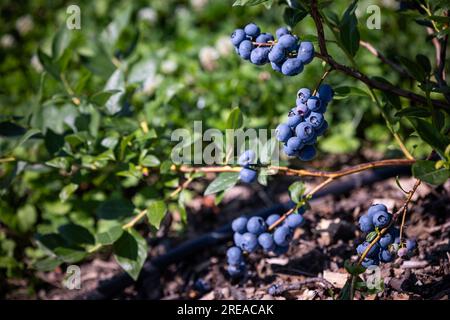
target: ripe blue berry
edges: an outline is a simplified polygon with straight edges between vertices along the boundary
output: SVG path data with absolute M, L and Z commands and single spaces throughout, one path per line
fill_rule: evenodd
M 372 266 L 375 266 L 379 264 L 378 260 L 376 259 L 365 258 L 362 262 L 361 265 L 366 268 L 368 268 Z
M 378 211 L 382 211 L 386 212 L 388 211 L 386 206 L 382 204 L 373 204 L 368 210 L 368 214 L 372 219 L 373 217 L 373 215 Z
M 244 233 L 247 231 L 246 228 L 248 220 L 246 217 L 238 217 L 232 221 L 232 230 L 235 232 L 243 234 Z
M 293 156 L 297 155 L 297 150 L 296 150 L 289 148 L 286 144 L 283 148 L 284 153 L 288 156 Z
M 290 34 L 285 34 L 278 39 L 278 44 L 284 48 L 289 51 L 293 51 L 297 49 L 298 45 L 297 44 L 297 38 L 294 36 Z
M 306 206 L 304 206 L 300 207 L 297 211 L 297 214 L 302 215 L 304 214 L 306 210 L 305 207 Z
M 385 249 L 394 242 L 394 239 L 391 233 L 387 232 L 380 238 L 379 243 L 381 248 Z
M 250 60 L 251 62 L 257 65 L 262 65 L 268 62 L 268 55 L 270 51 L 271 50 L 267 47 L 258 47 L 251 51 Z
M 314 53 L 312 52 L 299 52 L 297 57 L 304 63 L 302 64 L 308 64 L 312 61 L 314 57 Z
M 293 76 L 299 74 L 303 69 L 303 65 L 302 61 L 296 58 L 288 58 L 282 65 L 281 69 L 283 74 L 289 76 Z
M 250 59 L 251 53 L 253 49 L 253 45 L 251 41 L 247 40 L 245 40 L 241 42 L 239 46 L 239 54 L 243 59 L 248 60 Z
M 315 157 L 316 153 L 316 149 L 311 145 L 305 145 L 298 153 L 298 158 L 303 161 L 309 161 L 313 159 Z
M 312 126 L 312 125 L 307 122 L 303 122 L 299 124 L 298 124 L 295 129 L 296 135 L 305 143 L 308 141 L 312 140 L 314 136 L 314 130 Z
M 254 151 L 252 150 L 245 150 L 240 156 L 238 160 L 238 164 L 241 166 L 245 166 L 244 167 L 254 163 L 256 159 L 256 155 Z
M 281 216 L 277 214 L 273 214 L 269 216 L 266 220 L 266 225 L 269 226 L 276 222 L 280 217 Z
M 273 62 L 271 62 L 272 69 L 276 71 L 281 73 L 282 72 L 281 67 L 281 65 L 279 64 L 277 64 Z
M 297 99 L 297 103 L 296 105 L 295 112 L 302 116 L 305 118 L 309 116 L 310 111 L 306 105 L 300 102 L 299 104 L 299 99 Z
M 292 135 L 292 131 L 290 127 L 286 124 L 282 123 L 283 124 L 278 125 L 275 131 L 277 140 L 281 141 L 282 142 L 287 142 L 290 137 L 291 139 Z
M 325 119 L 320 127 L 316 129 L 316 132 L 317 136 L 320 136 L 324 134 L 324 133 L 328 128 L 328 124 L 326 120 Z
M 274 39 L 273 35 L 269 33 L 262 33 L 256 38 L 256 42 L 259 43 L 268 43 L 269 41 L 273 41 Z
M 236 265 L 231 265 L 231 264 L 227 266 L 227 271 L 231 277 L 238 277 L 242 276 L 245 272 L 245 266 L 244 264 Z
M 274 242 L 279 246 L 287 246 L 289 243 L 292 237 L 291 232 L 289 228 L 285 226 L 281 226 L 275 229 L 273 236 L 274 238 Z
M 389 223 L 391 219 L 391 215 L 388 213 L 384 211 L 377 211 L 373 216 L 372 222 L 375 227 L 382 228 L 386 227 Z
M 288 116 L 287 122 L 286 122 L 288 126 L 292 127 L 290 128 L 294 128 L 296 127 L 301 123 L 303 119 L 301 115 L 294 111 L 295 112 L 291 112 Z
M 317 129 L 320 128 L 324 121 L 324 118 L 322 114 L 321 113 L 311 112 L 311 113 L 306 119 L 307 122 L 311 124 L 313 128 Z
M 308 107 L 311 111 L 317 111 L 319 110 L 321 106 L 321 102 L 319 98 L 315 96 L 311 96 L 307 101 L 306 103 Z
M 251 24 L 246 25 L 244 29 L 244 30 L 246 34 L 247 35 L 253 38 L 255 38 L 259 36 L 260 32 L 260 28 L 254 23 L 249 23 Z
M 251 183 L 255 181 L 257 177 L 257 171 L 253 170 L 254 169 L 247 168 L 243 167 L 245 168 L 242 168 L 239 174 L 239 177 L 242 182 L 247 183 Z
M 312 53 L 313 56 L 314 54 L 314 47 L 312 43 L 307 41 L 302 41 L 304 42 L 301 42 L 298 48 L 298 52 L 301 53 Z
M 381 250 L 379 254 L 379 259 L 382 263 L 383 262 L 387 263 L 392 261 L 394 257 L 392 253 L 388 250 L 384 249 L 385 250 Z
M 276 36 L 278 39 L 282 37 L 283 35 L 290 34 L 289 30 L 285 27 L 281 27 L 276 30 Z
M 294 136 L 295 137 L 291 137 L 287 142 L 287 147 L 293 150 L 300 150 L 303 146 L 302 140 L 298 137 Z
M 273 46 L 268 55 L 268 60 L 277 64 L 280 64 L 285 60 L 286 56 L 286 49 L 279 44 L 277 44 Z
M 307 100 L 311 97 L 311 93 L 310 89 L 306 88 L 302 88 L 298 90 L 297 95 L 297 99 L 299 99 L 301 103 L 305 104 Z
M 372 221 L 368 215 L 362 215 L 359 220 L 359 226 L 362 232 L 367 233 L 367 232 L 371 232 L 374 228 L 374 226 Z
M 273 235 L 269 233 L 263 233 L 258 236 L 258 242 L 259 244 L 264 250 L 269 251 L 273 249 L 274 248 L 274 244 Z
M 242 234 L 237 232 L 236 232 L 233 234 L 233 238 L 234 244 L 240 248 L 242 247 Z
M 273 248 L 273 253 L 276 255 L 280 255 L 284 254 L 288 252 L 289 247 L 288 245 L 284 246 L 282 246 L 276 245 L 274 249 Z
M 237 47 L 241 44 L 240 43 L 246 39 L 246 35 L 244 30 L 242 29 L 237 29 L 232 33 L 231 37 L 231 41 L 234 46 Z
M 326 84 L 321 84 L 318 90 L 318 96 L 321 100 L 322 102 L 326 104 L 330 102 L 332 99 L 334 94 L 333 90 L 330 85 Z
M 251 253 L 251 252 L 255 251 L 258 245 L 256 235 L 252 233 L 248 232 L 247 232 L 242 235 L 241 244 L 241 249 L 243 250 Z
M 416 241 L 414 240 L 408 239 L 406 242 L 406 249 L 410 252 L 416 249 L 417 245 Z
M 243 261 L 243 257 L 241 249 L 235 246 L 233 246 L 228 249 L 226 254 L 228 263 L 233 265 L 237 265 Z
M 298 214 L 290 214 L 286 219 L 286 224 L 288 227 L 293 229 L 298 227 L 301 226 L 304 221 L 304 219 L 302 215 Z
M 247 231 L 256 235 L 258 235 L 262 233 L 266 230 L 266 226 L 263 218 L 259 217 L 253 217 L 249 219 L 247 223 Z

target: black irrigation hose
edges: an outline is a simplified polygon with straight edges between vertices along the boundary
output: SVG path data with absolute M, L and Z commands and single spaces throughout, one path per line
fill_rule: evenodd
M 157 270 L 162 270 L 169 265 L 178 261 L 203 249 L 212 247 L 218 244 L 226 242 L 232 237 L 231 222 L 221 228 L 191 240 L 186 241 L 178 246 L 170 250 L 165 254 L 147 261 L 144 266 L 138 282 L 141 282 Z M 401 166 L 397 167 L 382 168 L 363 172 L 335 182 L 315 194 L 312 200 L 328 195 L 341 195 L 361 186 L 368 185 L 399 175 L 410 175 L 411 171 L 409 166 Z M 89 292 L 79 296 L 78 299 L 99 300 L 108 299 L 112 298 L 134 283 L 133 279 L 124 272 L 102 281 L 97 288 Z M 262 209 L 254 214 L 264 217 L 274 213 L 279 213 L 287 210 L 293 204 L 279 204 L 269 208 Z

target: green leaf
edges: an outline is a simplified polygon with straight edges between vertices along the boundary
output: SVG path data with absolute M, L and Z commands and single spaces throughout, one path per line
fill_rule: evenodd
M 427 75 L 431 73 L 432 70 L 431 63 L 428 57 L 424 55 L 420 54 L 416 55 L 416 61 L 420 66 L 426 73 Z
M 4 121 L 6 122 L 0 122 L 0 136 L 9 137 L 15 137 L 23 135 L 26 131 L 26 129 L 12 122 Z
M 61 226 L 57 229 L 62 238 L 66 240 L 69 244 L 76 245 L 82 245 L 86 244 L 90 245 L 95 244 L 95 239 L 89 230 L 82 226 L 73 223 L 69 223 Z
M 300 181 L 299 181 L 292 183 L 289 187 L 289 191 L 291 200 L 296 203 L 299 203 L 303 197 L 306 187 L 304 183 Z
M 68 247 L 59 247 L 54 250 L 54 252 L 58 257 L 59 258 L 66 263 L 76 263 L 82 260 L 87 256 L 86 252 L 79 249 L 72 248 Z
M 34 263 L 34 268 L 38 270 L 39 271 L 47 272 L 52 271 L 57 267 L 63 263 L 63 261 L 58 258 L 54 257 L 47 257 Z
M 233 4 L 233 6 L 252 6 L 260 4 L 269 1 L 267 0 L 236 0 Z
M 126 272 L 136 281 L 138 277 L 146 259 L 147 255 L 147 244 L 145 239 L 138 233 L 132 229 L 128 231 L 124 231 L 120 238 L 114 243 L 113 248 L 115 259 L 125 272 Z
M 160 165 L 160 161 L 159 160 L 156 156 L 152 155 L 146 155 L 140 162 L 141 165 L 147 167 L 156 167 Z
M 360 35 L 358 29 L 358 23 L 357 18 L 355 12 L 357 5 L 358 0 L 354 0 L 350 5 L 345 12 L 340 22 L 340 40 L 342 44 L 351 56 L 355 56 L 355 55 L 359 48 Z
M 68 200 L 73 193 L 78 189 L 78 185 L 73 183 L 71 183 L 67 185 L 60 191 L 59 196 L 59 198 L 64 202 Z
M 409 117 L 408 119 L 411 123 L 418 134 L 423 140 L 435 149 L 438 153 L 443 154 L 446 147 L 449 143 L 449 138 L 443 135 L 439 132 L 437 128 L 427 121 L 419 118 L 415 118 Z
M 204 195 L 214 194 L 215 193 L 226 190 L 233 187 L 237 182 L 239 178 L 239 173 L 237 172 L 225 172 L 218 175 L 215 180 L 212 181 L 207 188 L 204 193 Z
M 365 272 L 365 268 L 360 265 L 353 263 L 349 260 L 348 259 L 344 261 L 344 266 L 348 273 L 352 275 L 356 276 Z
M 332 98 L 336 100 L 344 99 L 350 96 L 355 96 L 370 97 L 370 95 L 364 90 L 357 87 L 349 86 L 342 86 L 334 89 L 335 93 L 334 97 Z
M 97 242 L 103 245 L 110 245 L 112 244 L 120 238 L 123 232 L 123 228 L 119 225 L 116 225 L 103 232 L 97 234 L 96 239 L 97 237 Z
M 26 232 L 32 229 L 37 220 L 37 213 L 35 207 L 31 204 L 26 204 L 26 205 L 17 210 L 18 226 L 21 232 Z
M 49 161 L 45 162 L 46 165 L 51 167 L 60 169 L 67 170 L 69 169 L 71 164 L 68 158 L 66 157 L 57 157 Z
M 134 206 L 130 201 L 121 199 L 110 199 L 112 200 L 107 200 L 101 203 L 96 212 L 97 216 L 102 219 L 109 220 L 115 220 L 133 216 Z
M 65 24 L 64 25 L 60 27 L 58 31 L 55 35 L 53 39 L 52 46 L 52 58 L 55 60 L 59 59 L 69 45 L 71 40 L 71 35 L 72 31 L 71 31 L 67 28 Z
M 59 81 L 60 79 L 60 73 L 59 66 L 53 62 L 51 58 L 40 49 L 38 49 L 38 56 L 39 60 L 44 68 L 45 71 Z
M 112 90 L 108 90 L 99 92 L 91 96 L 89 100 L 94 104 L 98 106 L 104 106 L 111 96 L 120 92 L 122 92 L 121 90 L 113 89 Z
M 107 27 L 101 32 L 100 36 L 100 40 L 102 44 L 104 44 L 106 49 L 112 52 L 116 43 L 119 39 L 122 32 L 128 24 L 130 19 L 133 7 L 131 3 L 120 9 L 118 10 L 118 14 L 111 23 L 109 23 Z
M 243 116 L 239 108 L 237 107 L 236 107 L 231 111 L 227 120 L 226 127 L 228 129 L 238 129 L 242 127 L 243 125 Z
M 402 65 L 404 65 L 407 70 L 408 73 L 414 78 L 420 82 L 426 81 L 425 80 L 425 76 L 426 78 L 425 72 L 420 65 L 406 57 L 400 56 L 398 56 L 398 60 L 400 61 Z
M 438 185 L 442 184 L 447 181 L 450 177 L 450 170 L 444 167 L 437 169 L 436 168 L 435 162 L 426 160 L 419 160 L 413 164 L 412 168 L 412 172 L 415 177 L 423 181 L 434 185 Z
M 161 221 L 165 217 L 167 210 L 166 203 L 162 200 L 155 200 L 150 202 L 150 203 L 147 207 L 147 217 L 149 221 L 149 223 L 155 227 L 157 229 L 159 229 Z
M 21 137 L 17 143 L 14 148 L 15 149 L 19 147 L 24 143 L 27 141 L 32 137 L 40 133 L 41 131 L 38 129 L 30 129 Z
M 401 117 L 409 117 L 426 118 L 431 116 L 431 112 L 427 109 L 420 107 L 411 106 L 403 109 L 394 114 L 396 115 L 395 116 L 400 118 Z
M 121 100 L 122 97 L 125 93 L 125 77 L 123 72 L 121 69 L 117 69 L 111 76 L 108 80 L 104 88 L 105 91 L 116 91 L 117 93 L 112 94 L 106 102 L 105 106 L 111 116 L 112 115 L 118 113 L 122 109 Z
M 302 20 L 306 17 L 308 13 L 306 10 L 302 9 L 297 9 L 289 7 L 286 7 L 283 14 L 283 18 L 284 22 L 292 28 L 293 28 Z
M 372 242 L 377 236 L 377 232 L 375 231 L 370 232 L 368 235 L 367 233 L 366 240 L 368 242 Z

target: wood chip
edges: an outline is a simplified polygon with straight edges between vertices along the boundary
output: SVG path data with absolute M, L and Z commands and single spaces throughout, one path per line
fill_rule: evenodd
M 348 275 L 347 274 L 347 273 L 334 272 L 328 271 L 324 271 L 323 276 L 323 278 L 327 280 L 332 283 L 335 287 L 339 288 L 343 288 L 347 280 Z
M 404 261 L 402 265 L 401 266 L 402 269 L 421 269 L 426 267 L 427 265 L 428 267 L 428 262 L 426 261 Z

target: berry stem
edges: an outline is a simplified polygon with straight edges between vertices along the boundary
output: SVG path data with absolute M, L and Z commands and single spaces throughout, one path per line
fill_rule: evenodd
M 315 96 L 317 93 L 320 86 L 327 77 L 334 69 L 334 68 L 330 66 L 328 70 L 326 70 L 320 79 L 315 88 L 313 92 L 313 96 Z

